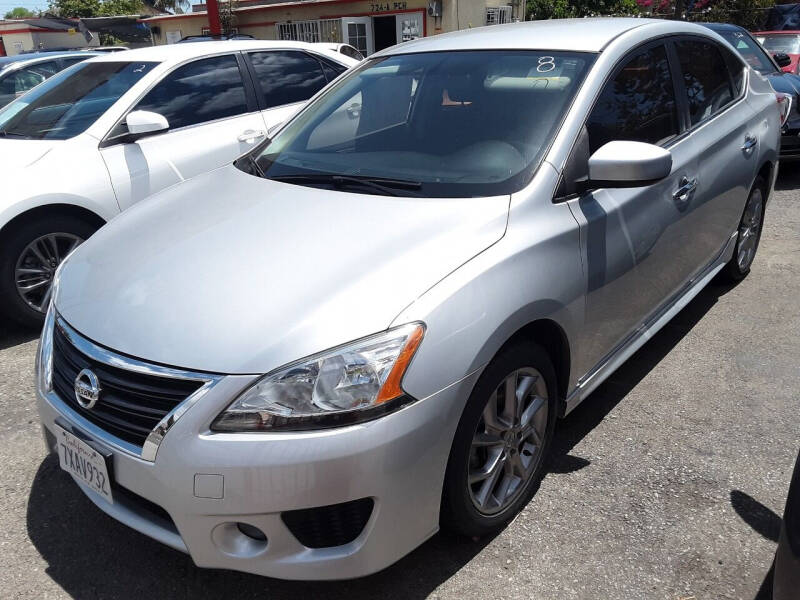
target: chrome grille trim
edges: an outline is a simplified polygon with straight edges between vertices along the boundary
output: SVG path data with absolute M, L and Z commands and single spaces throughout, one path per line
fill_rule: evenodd
M 149 462 L 155 461 L 158 449 L 165 435 L 178 419 L 213 388 L 224 377 L 221 375 L 197 372 L 149 363 L 117 353 L 95 343 L 81 335 L 66 322 L 60 315 L 56 314 L 54 327 L 58 328 L 74 348 L 94 361 L 119 369 L 141 374 L 166 378 L 202 382 L 201 386 L 174 407 L 150 432 L 141 448 L 106 431 L 101 427 L 89 421 L 69 406 L 51 389 L 47 392 L 48 401 L 58 401 L 58 410 L 73 422 L 92 436 L 110 447 Z M 52 344 L 49 349 L 52 354 Z

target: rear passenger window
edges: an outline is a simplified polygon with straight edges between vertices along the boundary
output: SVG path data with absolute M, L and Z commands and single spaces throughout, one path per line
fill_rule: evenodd
M 315 58 L 303 52 L 297 51 L 268 51 L 249 54 L 255 73 L 258 85 L 268 108 L 304 101 L 308 99 L 327 84 L 327 80 L 320 64 Z
M 723 55 L 734 86 L 734 95 L 738 97 L 742 93 L 744 81 L 745 66 L 735 53 L 725 48 L 720 48 Z
M 136 106 L 136 110 L 152 111 L 163 115 L 168 121 L 171 129 L 179 128 L 245 113 L 247 109 L 246 97 L 237 60 L 233 55 L 225 55 L 192 62 L 176 69 L 168 75 L 149 92 Z
M 678 117 L 673 84 L 665 47 L 660 45 L 639 53 L 629 60 L 604 88 L 587 122 L 591 153 L 612 140 L 638 141 L 655 144 L 664 143 L 678 134 Z
M 675 43 L 688 99 L 690 122 L 694 125 L 712 116 L 733 100 L 733 95 L 728 74 L 728 68 L 717 45 L 709 42 L 699 41 L 683 41 Z

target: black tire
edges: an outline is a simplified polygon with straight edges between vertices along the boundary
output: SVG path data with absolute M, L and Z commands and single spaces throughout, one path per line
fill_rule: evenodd
M 558 397 L 555 370 L 547 354 L 540 346 L 530 343 L 516 343 L 502 350 L 487 367 L 479 379 L 467 403 L 457 428 L 447 465 L 444 483 L 440 518 L 442 527 L 454 533 L 470 537 L 477 537 L 493 533 L 503 528 L 529 501 L 537 489 L 546 465 L 557 417 Z M 538 462 L 518 496 L 504 509 L 496 514 L 488 515 L 478 510 L 473 500 L 468 481 L 472 442 L 477 428 L 483 421 L 483 413 L 493 392 L 514 372 L 526 368 L 533 368 L 543 376 L 547 391 L 547 407 L 546 430 L 542 440 Z
M 29 306 L 17 289 L 15 278 L 15 271 L 18 259 L 26 247 L 39 237 L 55 233 L 62 233 L 72 235 L 84 240 L 93 234 L 97 228 L 91 223 L 71 215 L 53 215 L 21 223 L 19 226 L 12 226 L 0 243 L 0 315 L 25 327 L 35 328 L 41 326 L 45 315 Z
M 758 176 L 750 190 L 738 227 L 739 232 L 733 254 L 731 259 L 720 272 L 719 277 L 720 281 L 726 283 L 736 283 L 744 279 L 750 271 L 754 259 L 758 249 L 763 228 L 767 198 L 767 184 L 763 177 Z M 742 243 L 742 235 L 741 231 L 748 213 L 748 207 L 755 193 L 761 193 L 762 203 L 760 214 L 760 222 L 753 250 L 752 257 L 743 269 L 739 263 L 740 244 Z

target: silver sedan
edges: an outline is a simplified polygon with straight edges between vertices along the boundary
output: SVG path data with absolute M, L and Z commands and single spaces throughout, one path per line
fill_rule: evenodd
M 47 444 L 84 492 L 105 512 L 143 533 L 189 554 L 198 565 L 296 579 L 363 577 L 396 561 L 443 527 L 467 536 L 481 536 L 506 526 L 536 491 L 559 418 L 571 411 L 716 276 L 738 281 L 751 270 L 778 167 L 780 124 L 775 92 L 717 34 L 696 24 L 638 19 L 588 19 L 501 25 L 415 40 L 376 54 L 323 90 L 274 136 L 234 163 L 172 187 L 115 219 L 74 252 L 60 268 L 40 347 L 36 393 Z

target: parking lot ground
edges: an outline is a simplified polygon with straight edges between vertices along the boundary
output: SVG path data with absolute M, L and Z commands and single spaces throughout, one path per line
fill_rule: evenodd
M 712 284 L 558 427 L 553 460 L 536 496 L 511 526 L 492 539 L 467 541 L 439 535 L 387 570 L 362 580 L 320 583 L 284 582 L 232 572 L 197 569 L 188 556 L 167 548 L 119 524 L 99 511 L 59 469 L 57 459 L 45 456 L 32 397 L 35 333 L 0 328 L 0 598 L 270 598 L 381 598 L 563 598 L 750 599 L 767 596 L 762 586 L 771 564 L 792 466 L 800 441 L 800 165 L 786 165 L 767 213 L 765 233 L 751 275 L 732 288 Z

